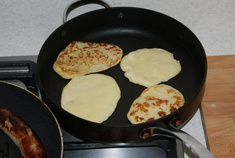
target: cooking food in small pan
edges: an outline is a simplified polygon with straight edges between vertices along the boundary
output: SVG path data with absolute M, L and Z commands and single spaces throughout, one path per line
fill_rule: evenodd
M 23 120 L 6 108 L 0 106 L 0 127 L 12 140 L 18 147 L 20 149 L 21 153 L 24 158 L 46 158 L 46 153 L 44 147 L 42 143 L 36 134 L 30 126 Z
M 121 96 L 121 90 L 113 77 L 97 73 L 108 69 L 120 63 L 120 67 L 130 82 L 136 84 L 147 87 L 138 98 L 133 101 L 132 105 L 125 105 L 131 107 L 127 115 L 128 120 L 133 124 L 148 122 L 165 116 L 173 112 L 183 106 L 185 101 L 184 96 L 176 89 L 165 84 L 159 84 L 165 82 L 176 76 L 181 70 L 181 66 L 179 61 L 175 60 L 173 54 L 163 49 L 157 48 L 145 48 L 130 52 L 122 58 L 123 52 L 121 48 L 115 45 L 110 44 L 73 41 L 59 55 L 54 65 L 54 70 L 61 76 L 66 79 L 71 79 L 69 83 L 63 89 L 61 97 L 61 106 L 69 112 L 81 118 L 98 123 L 102 123 L 110 117 L 116 108 L 116 107 Z

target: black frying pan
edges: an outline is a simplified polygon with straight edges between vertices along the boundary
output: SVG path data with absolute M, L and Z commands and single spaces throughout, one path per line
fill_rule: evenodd
M 11 84 L 4 82 L 0 81 L 0 105 L 8 109 L 24 120 L 36 133 L 42 142 L 45 148 L 46 152 L 48 158 L 62 158 L 63 152 L 63 146 L 62 137 L 59 125 L 56 120 L 55 117 L 48 107 L 39 99 L 35 95 L 28 91 Z M 4 132 L 0 130 L 0 144 L 5 143 L 9 144 L 9 154 L 8 158 L 13 158 L 22 157 L 19 149 Z
M 158 135 L 165 135 L 177 137 L 187 142 L 199 156 L 214 157 L 204 147 L 194 139 L 186 134 L 178 131 L 180 128 L 187 123 L 197 110 L 201 102 L 204 92 L 207 69 L 207 64 L 205 52 L 200 42 L 197 38 L 189 29 L 179 22 L 172 18 L 157 12 L 139 8 L 122 7 L 118 8 L 110 8 L 108 4 L 98 0 L 83 0 L 74 2 L 67 7 L 64 14 L 64 24 L 52 33 L 41 48 L 38 58 L 38 77 L 44 101 L 48 104 L 65 130 L 82 139 L 103 142 L 135 142 L 142 141 L 146 138 Z M 145 123 L 135 125 L 131 125 L 127 119 L 126 114 L 132 101 L 141 93 L 144 88 L 140 86 L 130 83 L 124 76 L 118 65 L 102 73 L 112 76 L 118 83 L 122 92 L 122 96 L 117 108 L 114 113 L 108 120 L 101 124 L 91 122 L 75 116 L 62 109 L 60 105 L 60 98 L 63 87 L 70 81 L 61 78 L 53 71 L 52 66 L 61 50 L 62 50 L 73 40 L 97 42 L 104 42 L 118 45 L 123 49 L 124 55 L 131 51 L 142 48 L 152 48 L 156 47 L 165 49 L 173 53 L 175 58 L 181 62 L 182 68 L 181 73 L 172 79 L 165 83 L 174 87 L 182 92 L 186 100 L 185 104 L 182 108 L 167 116 L 157 120 Z M 79 16 L 67 22 L 65 22 L 70 11 L 79 6 L 90 3 L 97 3 L 106 7 L 106 9 L 102 9 L 90 12 Z M 174 132 L 167 130 L 168 128 L 179 132 Z
M 125 7 L 109 8 L 109 5 L 101 1 L 87 0 L 81 0 L 73 3 L 66 8 L 64 16 L 65 21 L 70 11 L 78 6 L 90 3 L 98 3 L 106 7 L 106 9 L 100 9 L 78 16 L 62 25 L 50 35 L 43 45 L 40 51 L 37 62 L 39 83 L 42 91 L 42 96 L 44 100 L 52 109 L 63 128 L 72 134 L 82 139 L 103 142 L 125 142 L 142 141 L 141 133 L 150 127 L 161 127 L 167 129 L 171 129 L 178 130 L 192 117 L 200 105 L 204 91 L 207 68 L 206 56 L 203 48 L 200 42 L 194 34 L 184 25 L 172 18 L 163 14 L 154 11 L 138 8 Z M 184 95 L 186 102 L 183 107 L 169 115 L 160 119 L 145 123 L 133 125 L 127 120 L 126 115 L 133 100 L 138 97 L 145 88 L 131 83 L 124 77 L 119 65 L 100 73 L 112 76 L 117 82 L 121 89 L 122 95 L 116 110 L 110 118 L 101 124 L 95 123 L 82 119 L 71 114 L 61 108 L 60 101 L 61 94 L 63 87 L 70 81 L 64 79 L 55 73 L 52 66 L 61 50 L 63 50 L 72 40 L 109 43 L 117 45 L 123 49 L 125 56 L 128 52 L 142 48 L 162 48 L 168 50 L 174 54 L 175 59 L 179 60 L 182 66 L 182 71 L 177 76 L 165 83 L 172 86 L 180 91 Z

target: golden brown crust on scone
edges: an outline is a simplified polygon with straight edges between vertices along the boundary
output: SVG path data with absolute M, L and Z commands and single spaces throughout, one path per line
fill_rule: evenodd
M 128 118 L 132 124 L 148 122 L 165 116 L 173 112 L 183 106 L 183 105 L 185 101 L 183 95 L 177 90 L 172 87 L 167 85 L 162 84 L 160 85 L 156 85 L 148 88 L 144 90 L 140 96 L 133 102 L 129 111 L 127 115 Z
M 41 142 L 34 131 L 27 125 L 25 121 L 24 121 L 7 109 L 3 107 L 0 106 L 0 127 L 12 140 L 19 148 L 24 158 L 46 158 L 46 153 L 42 143 Z
M 66 79 L 70 79 L 76 76 L 82 75 L 90 73 L 103 71 L 118 64 L 121 60 L 123 54 L 122 49 L 115 45 L 104 43 L 97 43 L 87 42 L 73 41 L 62 51 L 60 53 L 56 61 L 53 66 L 53 69 L 61 76 Z

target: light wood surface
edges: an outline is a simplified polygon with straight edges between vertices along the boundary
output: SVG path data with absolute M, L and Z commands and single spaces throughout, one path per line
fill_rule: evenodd
M 202 114 L 204 119 L 206 131 L 209 147 L 212 153 L 218 158 L 235 158 L 235 55 L 230 55 L 226 56 L 211 56 L 207 57 L 208 61 L 208 71 L 206 85 L 205 94 L 202 103 Z

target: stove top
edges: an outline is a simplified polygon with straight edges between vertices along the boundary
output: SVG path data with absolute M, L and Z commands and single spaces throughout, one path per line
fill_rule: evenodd
M 62 130 L 63 139 L 64 145 L 64 158 L 73 157 L 88 157 L 92 158 L 94 157 L 98 158 L 101 157 L 103 158 L 110 157 L 111 154 L 113 158 L 128 157 L 147 157 L 167 157 L 172 158 L 170 157 L 178 158 L 187 157 L 193 154 L 187 149 L 180 140 L 171 138 L 167 139 L 160 139 L 155 141 L 142 143 L 129 143 L 107 144 L 91 142 L 84 141 L 71 135 L 63 129 Z M 18 57 L 0 57 L 0 80 L 6 80 L 27 89 L 40 97 L 40 92 L 35 77 L 37 56 L 22 56 Z M 202 140 L 198 140 L 203 144 L 205 144 L 205 139 L 202 127 L 202 124 L 198 124 L 198 122 L 201 123 L 201 118 L 196 113 L 196 119 L 194 115 L 194 119 L 198 121 L 189 122 L 189 126 L 183 127 L 190 129 L 190 122 L 194 126 L 193 128 L 200 138 Z M 193 130 L 185 131 L 193 136 Z M 195 127 L 195 122 L 197 123 L 197 126 L 201 127 L 201 131 L 200 129 Z M 203 132 L 199 134 L 198 132 Z M 203 136 L 203 138 L 200 137 Z

